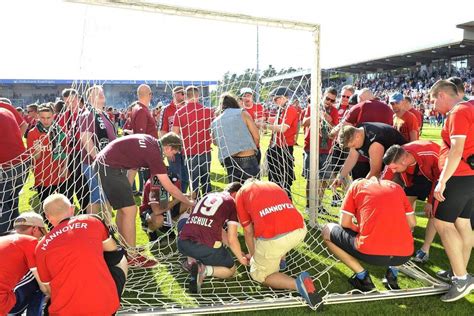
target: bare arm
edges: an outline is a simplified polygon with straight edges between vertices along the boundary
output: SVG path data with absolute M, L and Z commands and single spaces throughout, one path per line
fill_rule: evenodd
M 340 223 L 340 224 L 343 228 L 347 228 L 352 230 L 356 232 L 359 232 L 359 226 L 354 224 L 353 221 L 353 216 L 344 212 L 341 212 Z
M 418 138 L 419 134 L 417 130 L 413 130 L 409 132 L 410 142 L 412 142 L 418 140 Z
M 195 202 L 194 201 L 189 199 L 172 183 L 167 174 L 157 174 L 158 178 L 160 182 L 163 186 L 167 192 L 168 192 L 174 197 L 178 200 L 190 206 L 194 206 Z
M 35 278 L 38 284 L 41 291 L 47 296 L 51 296 L 51 289 L 49 285 L 50 284 L 43 283 L 40 278 L 38 273 L 37 269 L 32 269 L 31 271 Z
M 172 128 L 172 132 L 178 135 L 180 135 L 180 128 L 176 126 L 173 126 Z
M 343 178 L 348 176 L 351 171 L 356 164 L 360 155 L 355 149 L 351 148 L 349 152 L 349 154 L 345 162 L 344 163 L 342 168 L 340 172 L 340 176 L 343 177 Z
M 20 125 L 19 127 L 21 132 L 21 135 L 24 135 L 28 127 L 28 125 L 24 120 Z
M 259 146 L 260 137 L 259 132 L 259 130 L 253 119 L 251 117 L 246 111 L 242 111 L 242 117 L 253 139 L 253 140 L 257 147 Z
M 238 238 L 238 234 L 237 230 L 239 226 L 237 223 L 228 223 L 228 233 L 227 231 L 228 243 L 229 247 L 233 253 L 240 263 L 244 265 L 248 265 L 248 263 L 247 258 L 243 256 L 241 247 Z
M 384 148 L 380 143 L 374 142 L 369 148 L 369 159 L 370 169 L 369 173 L 366 177 L 366 178 L 370 178 L 374 176 L 378 178 L 382 170 L 383 157 L 384 153 Z
M 252 223 L 244 227 L 244 238 L 250 255 L 253 256 L 253 255 L 255 251 L 254 234 L 254 230 L 253 225 Z
M 434 197 L 439 201 L 444 201 L 445 199 L 444 195 L 443 195 L 446 183 L 451 177 L 454 173 L 458 166 L 462 158 L 462 154 L 464 149 L 465 141 L 466 137 L 451 137 L 451 146 L 448 153 L 445 163 L 434 191 Z
M 406 218 L 409 226 L 412 231 L 416 226 L 416 219 L 415 214 L 409 214 L 405 216 L 407 217 Z
M 93 134 L 89 132 L 85 131 L 80 133 L 80 137 L 81 143 L 83 147 L 86 151 L 88 155 L 94 159 L 96 158 L 97 152 L 93 139 Z

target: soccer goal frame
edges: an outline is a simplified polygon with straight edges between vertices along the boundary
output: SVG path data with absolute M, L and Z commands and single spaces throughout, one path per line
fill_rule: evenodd
M 313 109 L 310 119 L 310 127 L 312 132 L 310 136 L 310 153 L 315 153 L 310 155 L 309 190 L 309 225 L 316 230 L 320 229 L 317 220 L 318 194 L 319 154 L 319 150 L 320 112 L 318 104 L 321 97 L 320 37 L 321 29 L 319 24 L 301 22 L 288 20 L 259 17 L 248 15 L 167 5 L 147 1 L 135 0 L 64 0 L 70 2 L 91 5 L 95 5 L 169 15 L 211 20 L 293 30 L 305 31 L 312 33 L 312 44 L 311 87 L 310 92 Z M 145 315 L 194 313 L 201 314 L 288 308 L 306 306 L 302 299 L 289 293 L 281 297 L 277 300 L 270 298 L 256 302 L 238 301 L 203 307 L 180 308 L 163 306 L 162 308 L 145 308 L 136 313 L 124 312 L 118 312 L 122 315 L 129 315 L 136 314 Z M 411 277 L 422 280 L 426 287 L 397 291 L 373 292 L 366 294 L 349 292 L 344 294 L 327 294 L 324 298 L 324 304 L 335 304 L 378 300 L 440 294 L 447 291 L 448 285 L 430 277 L 423 271 L 417 271 L 416 267 L 410 266 L 400 271 Z

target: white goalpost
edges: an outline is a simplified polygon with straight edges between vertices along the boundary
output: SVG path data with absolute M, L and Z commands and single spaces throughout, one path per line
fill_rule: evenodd
M 263 32 L 269 32 L 280 44 L 280 36 L 291 41 L 296 32 L 303 34 L 306 45 L 291 45 L 298 60 L 298 50 L 309 52 L 310 70 L 273 71 L 271 65 L 264 72 L 253 69 L 253 57 L 241 57 L 251 59 L 245 65 L 245 74 L 230 74 L 228 69 L 222 69 L 222 79 L 217 82 L 166 80 L 147 81 L 155 94 L 159 92 L 161 98 L 170 97 L 172 89 L 178 86 L 195 85 L 201 93 L 200 101 L 206 107 L 217 108 L 220 94 L 229 92 L 239 96 L 243 88 L 256 90 L 253 97 L 255 103 L 261 104 L 264 113 L 260 119 L 271 124 L 285 118 L 285 114 L 273 104 L 272 91 L 284 87 L 289 99 L 288 106 L 308 105 L 307 98 L 311 99 L 309 146 L 306 151 L 310 153 L 309 173 L 303 178 L 303 138 L 296 133 L 293 146 L 265 128 L 259 130 L 261 159 L 259 176 L 264 179 L 282 176 L 286 179 L 291 177 L 289 193 L 295 205 L 304 216 L 309 230 L 303 243 L 287 254 L 285 273 L 293 277 L 306 270 L 312 276 L 318 292 L 323 296 L 323 304 L 335 304 L 440 294 L 448 290 L 448 285 L 432 277 L 422 269 L 410 262 L 400 268 L 404 276 L 417 280 L 418 287 L 395 291 L 373 291 L 369 293 L 354 291 L 339 294 L 340 286 L 336 285 L 331 274 L 338 260 L 325 248 L 320 229 L 326 223 L 337 221 L 338 205 L 330 205 L 333 192 L 320 183 L 319 140 L 324 118 L 320 114 L 319 102 L 321 98 L 320 25 L 316 24 L 160 4 L 152 1 L 128 0 L 65 0 L 74 3 L 147 12 L 162 16 L 182 17 L 193 21 L 196 28 L 202 20 L 216 21 L 223 25 L 256 26 Z M 238 265 L 236 274 L 228 279 L 206 278 L 202 292 L 198 294 L 189 294 L 186 287 L 189 280 L 189 273 L 182 270 L 183 257 L 176 247 L 177 221 L 170 212 L 167 219 L 169 226 L 166 231 L 160 232 L 157 240 L 148 242 L 147 232 L 137 228 L 137 239 L 147 240 L 131 251 L 158 259 L 159 265 L 152 269 L 130 268 L 119 314 L 134 314 L 151 315 L 196 313 L 204 314 L 248 311 L 264 309 L 278 309 L 307 306 L 301 297 L 286 290 L 274 290 L 253 281 L 246 266 Z M 67 153 L 65 148 L 77 148 L 75 129 L 72 135 L 63 135 L 58 122 L 47 128 L 43 138 L 53 143 L 59 154 L 51 159 L 51 173 L 63 176 L 61 169 L 73 170 L 91 165 L 90 157 L 85 158 L 75 154 L 60 158 Z M 15 184 L 18 191 L 23 188 L 20 194 L 20 203 L 41 212 L 41 205 L 36 196 L 27 201 L 25 192 L 29 191 L 37 169 L 36 162 L 29 157 L 23 159 L 17 173 L 6 175 L 8 181 L 21 178 L 21 184 Z M 224 162 L 218 160 L 217 145 L 212 145 L 212 162 L 209 172 L 198 171 L 198 178 L 206 178 L 212 191 L 221 190 L 228 181 Z M 74 204 L 82 206 L 80 195 L 92 185 L 86 182 L 80 184 L 65 180 L 67 193 L 75 197 Z M 108 82 L 76 80 L 71 87 L 77 91 L 79 97 L 85 97 L 85 92 L 94 85 L 104 85 L 103 91 L 107 96 Z M 281 151 L 277 153 L 276 160 L 281 160 L 275 169 L 269 171 L 272 158 L 268 151 L 279 141 Z M 114 212 L 106 209 L 103 198 L 100 206 L 103 216 L 116 231 Z M 217 56 L 225 54 L 223 48 L 211 41 L 204 47 Z M 323 166 L 332 171 L 341 162 L 330 154 Z M 64 115 L 61 127 L 75 125 L 78 121 L 78 117 Z M 89 126 L 80 126 L 85 130 L 93 129 L 102 122 L 93 119 L 88 121 Z M 191 191 L 197 189 L 190 176 L 197 171 L 189 168 L 187 174 Z M 188 158 L 186 142 L 183 157 Z M 204 139 L 197 139 L 196 144 L 205 143 Z M 0 184 L 5 180 L 5 175 L 1 175 Z M 229 59 L 229 67 L 236 60 Z M 66 139 L 70 139 L 68 144 L 61 143 Z M 306 195 L 306 178 L 309 184 Z M 233 167 L 238 166 L 231 158 Z M 343 196 L 344 192 L 340 190 L 338 194 Z

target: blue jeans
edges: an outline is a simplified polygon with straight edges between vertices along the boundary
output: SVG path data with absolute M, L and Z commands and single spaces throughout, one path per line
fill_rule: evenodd
M 255 155 L 245 157 L 228 157 L 224 159 L 224 165 L 227 171 L 228 177 L 228 183 L 237 182 L 241 182 L 242 184 L 246 180 L 250 178 L 257 178 L 259 174 L 260 170 L 259 164 L 257 159 Z
M 30 164 L 29 160 L 13 167 L 4 169 L 0 168 L 0 234 L 10 230 L 13 228 L 13 222 L 19 215 L 18 205 L 19 201 L 19 194 L 22 189 L 27 177 Z
M 101 190 L 99 184 L 99 179 L 98 174 L 92 167 L 92 165 L 90 165 L 83 163 L 82 166 L 82 171 L 84 175 L 87 184 L 89 188 L 90 194 L 90 203 L 93 204 L 99 204 L 103 202 L 104 202 L 104 200 L 101 196 Z
M 200 189 L 203 195 L 211 192 L 210 174 L 211 160 L 211 152 L 203 154 L 190 156 L 186 159 L 186 164 L 191 176 L 192 191 L 199 193 Z
M 39 288 L 38 284 L 30 270 L 17 285 L 14 290 L 16 298 L 16 303 L 14 307 L 10 310 L 9 314 L 18 315 L 22 315 L 26 308 L 26 316 L 38 316 L 42 315 L 43 307 L 45 299 L 44 295 Z
M 172 161 L 168 160 L 169 164 L 169 172 L 177 175 L 177 176 L 181 182 L 181 190 L 182 192 L 186 192 L 189 182 L 188 170 L 184 161 L 184 156 L 180 153 L 176 153 L 174 161 Z

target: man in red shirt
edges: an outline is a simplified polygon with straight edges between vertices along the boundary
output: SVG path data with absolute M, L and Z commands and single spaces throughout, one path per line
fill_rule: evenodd
M 250 88 L 247 87 L 240 90 L 240 97 L 242 101 L 242 106 L 249 114 L 256 123 L 265 121 L 265 112 L 262 104 L 254 102 L 254 91 Z M 261 151 L 259 145 L 257 145 L 257 154 L 256 154 L 259 164 L 261 160 Z
M 9 234 L 0 237 L 0 255 L 2 259 L 0 262 L 0 315 L 20 315 L 27 309 L 26 315 L 41 315 L 42 313 L 44 298 L 42 291 L 47 292 L 47 290 L 40 280 L 36 269 L 35 248 L 40 238 L 46 233 L 44 222 L 41 216 L 33 212 L 23 212 L 14 222 L 14 230 Z
M 200 93 L 198 87 L 192 86 L 188 86 L 185 91 L 185 95 L 186 105 L 178 109 L 174 117 L 172 131 L 178 135 L 181 135 L 184 145 L 184 150 L 186 157 L 185 162 L 191 177 L 192 191 L 196 194 L 200 191 L 204 194 L 211 192 L 210 174 L 211 160 L 211 149 L 212 139 L 210 131 L 210 127 L 214 117 L 214 112 L 212 108 L 206 107 L 199 103 L 199 97 Z
M 268 163 L 268 174 L 269 180 L 276 183 L 286 190 L 287 193 L 291 200 L 291 188 L 292 184 L 295 179 L 294 168 L 294 164 L 293 147 L 295 143 L 295 136 L 297 132 L 298 122 L 298 115 L 297 110 L 293 107 L 288 105 L 289 99 L 294 93 L 286 87 L 279 87 L 271 91 L 269 96 L 278 107 L 278 111 L 275 119 L 272 124 L 266 123 L 260 123 L 256 126 L 263 127 L 270 130 L 272 134 L 271 140 L 266 154 Z
M 35 126 L 38 120 L 38 104 L 34 103 L 27 106 L 26 110 L 27 114 L 25 117 L 25 120 L 28 124 L 27 129 L 24 135 L 26 137 L 31 129 Z
M 191 207 L 195 202 L 188 199 L 169 179 L 166 168 L 163 162 L 163 155 L 169 157 L 181 150 L 181 139 L 175 133 L 168 133 L 158 140 L 148 135 L 142 134 L 134 134 L 119 138 L 107 145 L 97 156 L 95 162 L 95 168 L 99 172 L 102 188 L 111 206 L 118 211 L 116 219 L 118 231 L 123 237 L 127 246 L 134 248 L 136 244 L 136 229 L 135 225 L 137 209 L 133 195 L 132 188 L 126 177 L 127 169 L 150 168 L 152 183 L 160 183 L 173 197 Z M 151 259 L 147 259 L 140 255 L 129 258 L 131 264 L 147 267 L 156 266 L 157 262 Z
M 400 132 L 407 142 L 411 142 L 417 140 L 419 135 L 419 128 L 417 119 L 415 115 L 408 110 L 407 102 L 404 97 L 402 93 L 396 92 L 390 96 L 389 102 L 391 106 L 394 113 L 393 118 L 393 127 L 395 128 Z
M 442 141 L 439 162 L 441 173 L 433 194 L 439 203 L 435 208 L 435 227 L 440 236 L 451 265 L 452 273 L 452 285 L 448 293 L 441 297 L 441 301 L 448 302 L 457 300 L 470 293 L 474 286 L 474 278 L 468 274 L 466 269 L 469 262 L 474 237 L 470 221 L 474 208 L 474 101 L 463 101 L 462 96 L 458 94 L 457 86 L 448 80 L 438 80 L 430 90 L 430 98 L 433 102 L 436 110 L 442 114 L 446 114 L 446 121 L 441 133 Z
M 150 87 L 145 84 L 141 84 L 137 90 L 137 94 L 138 100 L 132 109 L 131 118 L 131 126 L 134 134 L 140 133 L 143 134 L 147 134 L 153 137 L 158 137 L 158 133 L 157 129 L 156 122 L 149 110 L 150 103 L 152 99 L 153 95 Z
M 188 263 L 191 276 L 189 286 L 190 293 L 200 293 L 203 280 L 207 276 L 211 276 L 225 279 L 233 276 L 236 271 L 236 267 L 234 263 L 234 259 L 224 245 L 228 247 L 241 264 L 248 265 L 248 260 L 250 257 L 243 254 L 241 248 L 238 238 L 238 231 L 239 225 L 235 203 L 234 199 L 237 191 L 241 188 L 240 182 L 233 182 L 227 186 L 223 192 L 216 192 L 205 195 L 196 205 L 186 222 L 180 233 L 178 244 L 178 250 L 184 255 L 188 257 Z M 227 232 L 224 230 L 227 225 Z
M 351 97 L 355 92 L 355 88 L 350 85 L 346 85 L 342 87 L 341 92 L 341 97 L 340 102 L 338 107 L 338 112 L 339 122 L 344 117 L 350 106 L 349 101 Z
M 117 245 L 103 222 L 97 217 L 89 215 L 82 215 L 74 217 L 74 205 L 62 194 L 53 194 L 46 199 L 43 206 L 47 218 L 54 227 L 38 244 L 36 248 L 37 269 L 41 280 L 47 287 L 51 296 L 51 304 L 48 311 L 52 315 L 72 315 L 76 314 L 93 315 L 110 315 L 116 312 L 120 305 L 120 298 L 126 278 L 127 268 L 123 254 L 112 263 L 104 252 L 117 252 Z M 109 270 L 108 264 L 114 264 L 117 269 Z
M 410 112 L 416 116 L 419 128 L 419 135 L 421 135 L 423 124 L 423 107 L 419 110 L 413 107 L 412 105 L 412 101 L 411 97 L 407 96 L 404 97 L 405 101 L 406 109 Z
M 13 114 L 18 125 L 20 129 L 21 133 L 21 135 L 24 135 L 28 127 L 28 123 L 26 122 L 25 121 L 21 114 L 9 103 L 1 102 L 0 100 L 0 107 L 9 111 Z
M 19 213 L 18 208 L 19 194 L 26 180 L 30 163 L 29 155 L 26 154 L 21 132 L 18 122 L 13 112 L 0 106 L 0 125 L 2 129 L 2 137 L 0 137 L 0 179 L 2 179 L 0 182 L 0 233 L 4 233 L 12 228 L 13 220 L 18 217 Z M 16 110 L 12 110 L 17 114 Z
M 277 289 L 297 290 L 304 298 L 310 306 L 314 307 L 321 302 L 321 296 L 317 293 L 311 278 L 307 272 L 303 272 L 295 279 L 283 273 L 279 272 L 281 259 L 304 240 L 307 230 L 302 216 L 294 206 L 284 190 L 276 184 L 272 182 L 249 179 L 244 184 L 235 197 L 238 219 L 244 230 L 244 238 L 251 258 L 250 263 L 250 276 L 256 281 Z
M 67 189 L 66 187 L 67 161 L 65 149 L 66 137 L 59 126 L 53 123 L 53 109 L 51 104 L 42 104 L 38 109 L 38 122 L 35 127 L 29 131 L 27 139 L 27 147 L 33 151 L 34 165 L 35 188 L 36 188 L 40 202 L 41 203 L 50 195 L 57 190 L 60 193 L 66 194 Z
M 183 86 L 178 86 L 173 89 L 173 98 L 172 102 L 163 109 L 161 113 L 159 121 L 158 126 L 160 137 L 167 133 L 172 131 L 174 119 L 175 114 L 177 110 L 185 105 L 185 92 Z M 181 182 L 181 191 L 186 192 L 189 182 L 188 170 L 186 169 L 183 153 L 177 153 L 174 158 L 170 158 L 168 161 L 169 165 L 169 171 L 177 175 Z
M 386 166 L 381 178 L 389 180 L 399 179 L 414 210 L 415 208 L 417 199 L 421 201 L 428 199 L 424 206 L 424 210 L 425 214 L 428 218 L 428 223 L 426 229 L 424 242 L 421 248 L 417 251 L 413 260 L 417 262 L 424 263 L 429 260 L 429 252 L 431 244 L 436 234 L 433 218 L 434 188 L 439 177 L 440 173 L 438 165 L 440 146 L 432 141 L 423 141 L 419 140 L 403 145 L 393 145 L 386 151 L 382 161 Z
M 393 182 L 373 177 L 369 179 L 360 179 L 353 182 L 349 188 L 341 207 L 341 213 L 340 224 L 331 223 L 324 226 L 322 235 L 330 251 L 352 270 L 355 274 L 348 281 L 355 288 L 361 291 L 369 291 L 376 289 L 368 273 L 360 264 L 358 260 L 374 265 L 389 267 L 385 275 L 383 282 L 387 289 L 400 289 L 397 282 L 398 269 L 395 267 L 409 261 L 414 249 L 414 241 L 412 235 L 412 231 L 416 224 L 416 219 L 412 207 L 400 186 Z

